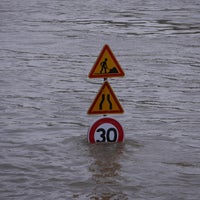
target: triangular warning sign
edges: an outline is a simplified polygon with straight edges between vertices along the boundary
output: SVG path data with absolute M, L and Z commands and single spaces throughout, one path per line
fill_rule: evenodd
M 113 91 L 110 85 L 106 80 L 103 85 L 101 87 L 98 93 L 88 111 L 88 114 L 112 114 L 123 113 L 124 111 L 121 105 Z
M 99 78 L 116 77 L 121 77 L 125 75 L 120 65 L 115 57 L 113 53 L 108 45 L 105 45 L 102 50 L 94 65 L 89 74 L 89 78 Z

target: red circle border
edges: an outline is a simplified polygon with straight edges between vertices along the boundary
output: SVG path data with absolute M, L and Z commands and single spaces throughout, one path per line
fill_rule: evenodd
M 112 118 L 104 117 L 106 118 L 102 118 L 96 121 L 90 128 L 88 134 L 88 141 L 91 143 L 95 143 L 95 141 L 94 137 L 95 131 L 97 127 L 104 123 L 109 123 L 116 127 L 118 131 L 119 134 L 117 142 L 123 142 L 124 136 L 124 132 L 122 127 L 120 123 L 116 120 Z

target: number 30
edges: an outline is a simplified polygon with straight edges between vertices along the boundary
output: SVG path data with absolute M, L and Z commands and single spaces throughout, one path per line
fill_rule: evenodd
M 107 142 L 105 141 L 110 142 L 116 142 L 117 138 L 117 132 L 115 128 L 110 128 L 106 131 L 105 129 L 101 128 L 100 128 L 95 131 L 100 132 L 101 132 L 100 137 L 103 139 L 101 140 L 95 140 L 98 142 Z M 111 134 L 113 131 L 114 136 L 115 137 L 111 138 Z

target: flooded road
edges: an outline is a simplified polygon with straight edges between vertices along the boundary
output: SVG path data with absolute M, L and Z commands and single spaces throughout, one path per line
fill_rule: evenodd
M 149 199 L 156 200 L 200 200 L 200 61 L 199 57 L 200 53 L 200 0 L 181 1 L 183 0 L 121 1 L 117 0 L 103 1 L 90 0 L 86 2 L 78 0 L 73 1 L 59 0 L 34 0 L 30 1 L 22 0 L 1 0 L 0 5 L 0 135 L 0 199 L 24 200 L 28 199 L 105 200 Z M 90 124 L 100 116 L 88 116 L 87 111 L 102 83 L 101 79 L 89 79 L 88 74 L 105 43 L 109 45 L 126 74 L 125 78 L 110 78 L 109 82 L 126 112 L 122 115 L 110 115 L 123 125 L 125 133 L 125 142 L 120 144 L 98 145 L 87 144 L 87 132 Z

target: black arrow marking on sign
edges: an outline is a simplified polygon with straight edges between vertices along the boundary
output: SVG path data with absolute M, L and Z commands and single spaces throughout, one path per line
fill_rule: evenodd
M 103 93 L 102 95 L 102 99 L 99 105 L 99 110 L 102 110 L 102 106 L 105 99 L 105 95 Z
M 103 108 L 103 104 L 105 100 L 105 94 L 102 94 L 102 98 L 100 103 L 99 106 L 99 110 L 102 110 Z M 107 100 L 109 104 L 109 109 L 112 110 L 112 103 L 110 99 L 110 94 L 107 94 Z
M 107 94 L 107 100 L 109 103 L 109 107 L 111 111 L 112 109 L 112 102 L 110 100 L 110 94 Z

